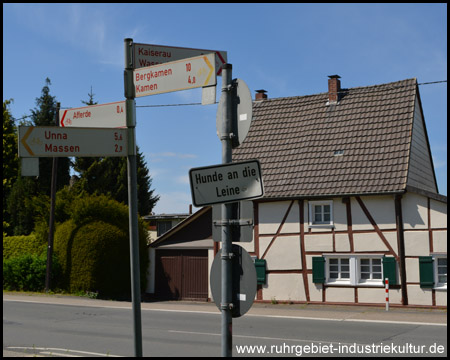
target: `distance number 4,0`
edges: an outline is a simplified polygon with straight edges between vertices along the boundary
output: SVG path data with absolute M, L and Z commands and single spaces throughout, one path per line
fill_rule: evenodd
M 196 80 L 195 76 L 192 76 L 192 78 L 189 74 L 188 79 L 188 83 L 191 84 L 195 84 L 196 82 Z M 191 63 L 186 63 L 186 72 L 191 72 Z

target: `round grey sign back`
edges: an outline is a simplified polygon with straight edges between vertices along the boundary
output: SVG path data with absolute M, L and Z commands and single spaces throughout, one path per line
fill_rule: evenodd
M 249 130 L 252 119 L 252 100 L 251 93 L 246 83 L 241 79 L 234 79 L 233 82 L 234 87 L 232 93 L 232 130 L 234 137 L 232 140 L 232 147 L 234 148 L 240 145 L 244 140 Z M 223 96 L 221 96 L 218 106 L 216 117 L 216 125 L 217 135 L 221 138 L 223 115 Z
M 233 307 L 231 312 L 233 318 L 239 317 L 245 314 L 251 307 L 254 301 L 257 289 L 257 283 L 256 270 L 253 261 L 247 251 L 238 245 L 232 243 L 232 251 L 234 255 L 232 259 L 232 299 Z M 220 249 L 215 257 L 211 268 L 210 281 L 211 290 L 215 304 L 220 310 L 221 296 L 221 270 L 222 266 L 221 251 Z

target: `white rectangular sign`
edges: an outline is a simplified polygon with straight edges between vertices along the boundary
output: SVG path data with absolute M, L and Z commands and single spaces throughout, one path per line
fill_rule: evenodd
M 251 160 L 242 162 L 196 168 L 191 169 L 189 173 L 191 192 L 194 205 L 198 207 L 208 205 L 246 200 L 258 198 L 264 195 L 260 164 L 258 160 Z
M 133 73 L 133 80 L 135 88 L 135 97 L 139 97 L 189 89 L 214 85 L 216 84 L 215 68 L 214 63 L 214 54 L 209 54 L 196 57 L 180 60 L 158 65 L 143 68 L 135 69 Z
M 73 156 L 78 157 L 115 156 L 127 156 L 127 139 L 128 129 L 116 128 L 118 129 L 96 128 L 67 128 L 44 126 L 39 127 L 31 126 L 19 126 L 19 157 L 69 157 Z
M 134 53 L 134 69 L 151 66 L 160 64 L 202 55 L 211 53 L 215 54 L 215 70 L 217 75 L 220 76 L 221 74 L 223 64 L 227 63 L 227 51 L 212 50 L 185 48 L 169 46 L 148 44 L 133 43 Z
M 109 128 L 126 127 L 126 112 L 125 101 L 120 101 L 111 103 L 87 106 L 87 107 L 74 108 L 65 110 L 60 110 L 59 115 L 61 127 L 86 127 L 103 128 L 101 127 Z

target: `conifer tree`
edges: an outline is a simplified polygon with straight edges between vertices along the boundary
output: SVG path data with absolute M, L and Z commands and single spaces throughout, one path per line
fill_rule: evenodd
M 40 158 L 39 159 L 39 177 L 22 177 L 18 171 L 11 187 L 5 197 L 7 213 L 6 218 L 10 223 L 7 232 L 8 235 L 29 235 L 35 226 L 36 216 L 46 211 L 42 206 L 43 202 L 35 199 L 42 199 L 50 196 L 51 186 L 52 158 Z M 56 98 L 50 95 L 50 79 L 47 78 L 41 92 L 41 96 L 36 99 L 36 108 L 31 111 L 31 123 L 27 123 L 28 125 L 43 126 L 55 126 L 56 104 Z M 69 176 L 70 162 L 68 158 L 58 158 L 57 189 L 60 189 L 69 184 Z
M 8 107 L 12 100 L 5 100 L 3 103 L 3 170 L 2 174 L 3 180 L 3 233 L 7 232 L 10 225 L 9 214 L 7 211 L 7 199 L 11 193 L 12 187 L 18 176 L 19 163 L 17 147 L 17 137 L 16 128 L 12 117 Z
M 128 204 L 128 190 L 127 161 L 126 157 L 106 157 L 104 158 L 98 157 L 75 158 L 74 165 L 74 170 L 78 172 L 80 177 L 75 187 L 80 191 L 84 190 L 91 194 L 101 194 L 108 195 L 120 203 Z M 137 147 L 137 172 L 138 212 L 142 215 L 146 215 L 150 213 L 159 199 L 159 196 L 154 195 L 154 191 L 151 187 L 152 180 L 142 154 Z M 94 100 L 94 95 L 92 91 L 88 94 L 90 100 L 81 102 L 89 106 L 98 104 Z
M 73 168 L 77 173 L 82 174 L 89 169 L 89 168 L 95 161 L 99 161 L 101 159 L 98 157 L 75 157 L 73 163 Z M 82 103 L 88 106 L 96 105 L 99 103 L 95 101 L 94 100 L 94 95 L 95 95 L 92 91 L 92 85 L 91 87 L 91 91 L 92 92 L 88 93 L 89 99 L 90 100 L 86 101 L 81 100 Z
M 31 110 L 32 115 L 31 116 L 32 121 L 35 126 L 56 126 L 55 122 L 56 116 L 56 97 L 50 95 L 50 88 L 51 82 L 49 78 L 46 78 L 45 85 L 42 90 L 40 98 L 36 98 L 36 108 Z M 39 176 L 37 180 L 37 191 L 50 196 L 52 164 L 52 158 L 39 158 Z M 70 158 L 58 158 L 57 185 L 57 190 L 58 190 L 69 184 L 70 176 Z

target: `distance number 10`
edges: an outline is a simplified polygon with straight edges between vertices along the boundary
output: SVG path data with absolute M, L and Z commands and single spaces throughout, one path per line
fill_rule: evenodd
M 196 83 L 196 79 L 195 76 L 192 76 L 192 78 L 189 74 L 188 79 L 188 83 L 190 84 L 194 84 Z M 186 72 L 190 72 L 191 70 L 191 63 L 186 63 Z

